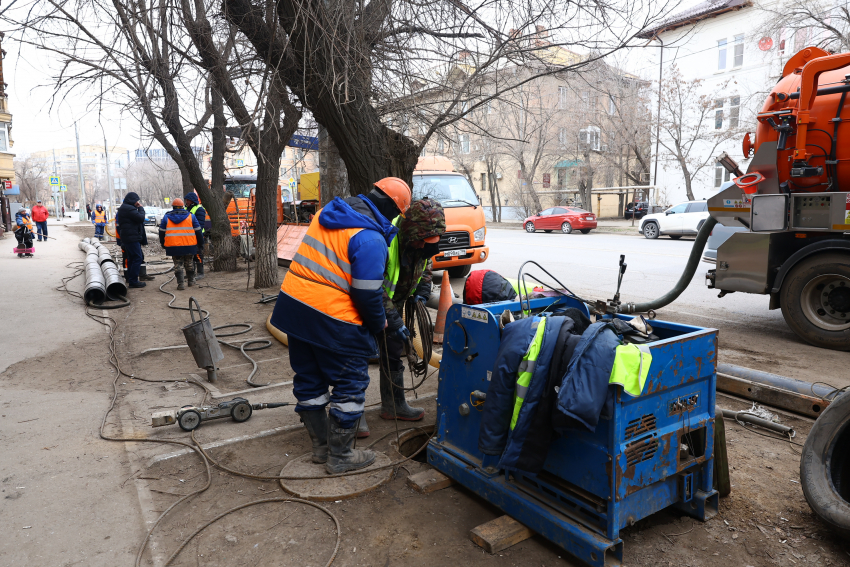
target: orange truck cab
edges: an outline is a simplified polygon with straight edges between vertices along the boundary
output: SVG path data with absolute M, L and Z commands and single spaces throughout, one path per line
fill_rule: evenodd
M 471 184 L 465 175 L 455 172 L 449 159 L 441 156 L 420 157 L 413 175 L 413 200 L 428 198 L 439 201 L 445 210 L 447 228 L 439 243 L 440 253 L 433 258 L 433 270 L 448 270 L 449 277 L 464 277 L 469 274 L 472 265 L 485 261 L 489 254 L 489 248 L 485 245 L 486 227 L 485 213 Z
M 255 195 L 257 178 L 255 174 L 249 175 L 234 175 L 226 177 L 224 183 L 224 191 L 233 193 L 234 197 L 227 206 L 227 214 L 230 220 L 232 237 L 238 236 L 243 232 L 249 234 L 253 233 L 255 202 Z M 277 191 L 277 221 L 280 225 L 283 221 L 283 206 L 281 198 L 281 188 L 278 184 Z

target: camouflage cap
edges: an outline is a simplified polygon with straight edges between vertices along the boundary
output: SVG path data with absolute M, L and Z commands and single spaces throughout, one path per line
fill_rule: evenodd
M 421 199 L 413 202 L 399 224 L 399 234 L 402 241 L 411 242 L 421 240 L 435 236 L 441 236 L 446 230 L 446 223 L 444 210 L 441 204 L 435 200 L 429 199 Z

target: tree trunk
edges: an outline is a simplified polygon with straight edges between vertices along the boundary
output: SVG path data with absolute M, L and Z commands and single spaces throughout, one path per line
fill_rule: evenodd
M 213 223 L 211 238 L 214 249 L 214 256 L 213 267 L 215 271 L 236 271 L 239 250 L 238 239 L 232 237 L 230 224 L 223 197 L 224 177 L 224 158 L 226 147 L 226 141 L 224 131 L 226 125 L 222 97 L 214 88 L 211 96 L 214 109 L 214 122 L 211 130 L 212 146 L 210 191 L 211 195 L 209 204 L 217 203 L 220 210 L 218 216 L 213 216 L 205 199 L 204 206 Z
M 325 205 L 337 197 L 345 197 L 350 195 L 346 167 L 331 137 L 324 127 L 320 125 L 319 130 L 320 197 L 321 205 Z
M 278 287 L 277 248 L 278 209 L 280 202 L 278 194 L 279 171 L 282 150 L 297 128 L 302 113 L 289 102 L 286 88 L 274 75 L 269 81 L 269 92 L 264 111 L 263 126 L 259 141 L 257 186 L 255 196 L 256 200 L 254 230 L 256 254 L 255 288 Z

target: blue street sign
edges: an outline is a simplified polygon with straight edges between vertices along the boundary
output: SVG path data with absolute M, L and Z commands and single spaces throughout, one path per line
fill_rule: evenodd
M 50 181 L 49 183 L 50 185 L 55 186 L 60 185 L 60 178 L 58 177 L 50 177 Z
M 301 148 L 301 149 L 318 151 L 319 145 L 318 137 L 305 136 L 299 135 L 293 135 L 287 145 L 293 147 Z

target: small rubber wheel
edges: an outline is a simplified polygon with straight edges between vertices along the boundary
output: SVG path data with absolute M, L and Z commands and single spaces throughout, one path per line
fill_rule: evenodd
M 535 226 L 532 222 L 528 222 L 525 224 L 525 228 L 526 232 L 531 233 L 535 232 Z
M 544 229 L 544 232 L 547 233 L 551 233 L 552 231 L 552 229 Z
M 253 410 L 250 404 L 246 402 L 240 402 L 234 406 L 231 411 L 231 416 L 233 420 L 240 423 L 246 421 L 251 417 Z
M 674 240 L 677 240 L 681 238 L 683 236 L 681 235 L 669 235 L 670 238 Z
M 818 418 L 811 430 L 803 447 L 800 462 L 800 477 L 802 490 L 807 501 L 814 512 L 834 530 L 845 538 L 850 537 L 850 394 L 845 392 L 834 399 Z
M 643 232 L 645 238 L 650 239 L 656 239 L 660 236 L 660 232 L 657 224 L 653 222 L 648 222 L 644 225 Z
M 201 421 L 201 415 L 195 410 L 188 410 L 183 412 L 178 419 L 178 426 L 185 431 L 192 431 L 200 425 Z
M 827 349 L 846 351 L 850 350 L 850 255 L 835 253 L 823 253 L 805 259 L 796 265 L 784 279 L 780 292 L 780 303 L 784 319 L 789 326 L 797 335 L 810 344 Z
M 447 270 L 451 278 L 463 278 L 469 275 L 471 269 L 471 265 L 467 264 L 468 265 L 457 266 L 451 267 Z
M 564 222 L 561 226 L 561 231 L 565 234 L 569 234 L 573 231 L 572 226 L 569 222 Z
M 591 231 L 591 229 L 580 229 L 580 232 L 583 234 L 589 234 Z

